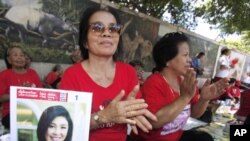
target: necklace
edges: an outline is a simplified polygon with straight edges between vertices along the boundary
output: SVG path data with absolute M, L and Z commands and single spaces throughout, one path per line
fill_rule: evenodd
M 166 78 L 163 74 L 161 74 L 163 78 L 169 86 L 169 88 L 172 94 L 175 95 L 175 93 L 178 93 L 179 96 L 181 94 L 179 92 L 175 92 L 177 91 L 173 89 L 170 84 Z

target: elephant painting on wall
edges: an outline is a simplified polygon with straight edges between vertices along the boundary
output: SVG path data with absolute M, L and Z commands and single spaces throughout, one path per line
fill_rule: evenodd
M 26 52 L 32 57 L 34 62 L 61 63 L 67 64 L 71 63 L 70 56 L 78 46 L 78 27 L 79 21 L 81 14 L 88 6 L 95 5 L 100 5 L 91 1 L 81 0 L 52 0 L 0 0 L 0 52 L 4 52 L 8 48 L 10 44 L 15 44 L 23 47 Z M 4 58 L 3 54 L 0 54 L 0 58 Z

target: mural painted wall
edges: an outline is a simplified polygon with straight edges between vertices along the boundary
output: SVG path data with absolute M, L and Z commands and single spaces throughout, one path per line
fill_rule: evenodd
M 4 53 L 10 44 L 14 43 L 23 47 L 25 51 L 29 53 L 33 59 L 34 62 L 39 62 L 60 63 L 67 64 L 71 63 L 70 56 L 75 49 L 78 48 L 78 34 L 79 20 L 82 12 L 88 7 L 94 5 L 100 5 L 97 3 L 85 0 L 56 0 L 52 1 L 48 0 L 19 0 L 21 1 L 2 0 L 0 4 L 1 8 L 0 22 L 0 58 L 4 58 Z M 122 35 L 123 41 L 123 49 L 124 53 L 121 57 L 125 62 L 129 62 L 133 60 L 140 60 L 144 63 L 145 69 L 151 71 L 154 65 L 153 64 L 151 52 L 154 44 L 158 36 L 159 23 L 150 21 L 143 18 L 117 10 L 120 15 L 124 27 Z
M 80 16 L 84 9 L 89 6 L 96 4 L 85 0 L 19 0 L 0 0 L 0 7 L 1 10 L 0 15 L 0 46 L 1 44 L 0 53 L 1 51 L 0 58 L 3 58 L 4 53 L 6 49 L 10 43 L 14 43 L 23 47 L 32 57 L 34 62 L 65 63 L 63 64 L 71 63 L 70 59 L 70 55 L 77 46 L 78 38 L 78 29 Z
M 232 64 L 234 60 L 237 60 L 237 62 L 234 66 L 234 67 L 230 69 L 230 74 L 228 75 L 232 78 L 234 78 L 238 80 L 241 80 L 241 78 L 243 74 L 243 70 L 245 65 L 246 59 L 246 55 L 237 51 L 238 50 L 231 50 L 230 59 L 230 63 Z M 218 61 L 219 58 L 221 53 L 221 49 L 222 51 L 225 47 L 220 46 L 218 52 L 217 62 L 215 67 L 216 69 L 214 73 L 214 77 L 216 73 L 219 68 Z
M 250 76 L 250 56 L 246 56 L 245 62 L 242 74 L 241 80 L 244 81 L 249 82 L 250 78 L 249 80 Z
M 140 60 L 144 65 L 144 69 L 147 71 L 151 71 L 154 65 L 152 58 L 152 52 L 153 46 L 158 37 L 159 23 L 155 22 L 153 22 L 147 19 L 142 17 L 140 18 L 137 16 L 120 11 L 118 11 L 119 14 L 121 18 L 122 22 L 124 26 L 122 34 L 123 46 L 123 61 L 128 62 L 132 61 L 133 60 Z
M 195 57 L 199 52 L 203 52 L 205 53 L 205 57 L 202 61 L 201 64 L 204 69 L 203 75 L 201 77 L 207 78 L 211 78 L 213 73 L 214 68 L 216 62 L 217 52 L 218 54 L 219 45 L 215 44 L 211 42 L 209 42 L 203 39 L 195 37 L 196 36 L 189 35 L 187 34 L 190 40 L 190 55 L 191 57 Z
M 35 62 L 71 64 L 70 56 L 74 50 L 78 48 L 78 31 L 79 21 L 81 14 L 88 6 L 99 5 L 100 1 L 96 0 L 92 1 L 88 0 L 10 0 L 0 0 L 0 59 L 3 59 L 5 51 L 10 43 L 14 43 L 23 47 L 25 51 L 29 53 Z M 123 61 L 128 62 L 135 60 L 139 60 L 143 62 L 145 71 L 150 72 L 154 66 L 154 63 L 152 57 L 152 49 L 156 41 L 166 33 L 178 31 L 178 27 L 162 22 L 161 21 L 140 13 L 128 12 L 125 9 L 115 8 L 120 15 L 124 27 L 122 31 L 123 45 L 123 55 L 119 57 L 124 59 Z M 192 57 L 202 51 L 206 54 L 203 64 L 205 71 L 203 77 L 207 78 L 212 76 L 215 64 L 216 64 L 216 59 L 219 49 L 219 45 L 196 34 L 186 31 L 184 31 L 191 41 L 190 53 Z M 115 7 L 112 4 L 111 7 Z
M 242 76 L 243 72 L 244 65 L 246 60 L 246 56 L 245 55 L 241 53 L 236 51 L 232 51 L 230 58 L 231 58 L 231 62 L 236 59 L 237 61 L 238 59 L 238 62 L 232 70 L 231 68 L 231 77 L 233 78 L 237 78 L 235 79 L 240 80 Z

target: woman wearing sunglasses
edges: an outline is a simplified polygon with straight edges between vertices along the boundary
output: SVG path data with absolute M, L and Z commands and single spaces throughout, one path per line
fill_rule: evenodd
M 132 125 L 132 130 L 137 134 L 137 127 L 141 128 L 143 131 L 148 132 L 152 127 L 146 118 L 146 117 L 152 120 L 156 120 L 156 117 L 147 110 L 147 105 L 143 99 L 136 99 L 136 97 L 139 92 L 138 82 L 135 70 L 130 65 L 117 61 L 116 62 L 117 56 L 121 50 L 121 37 L 120 39 L 121 23 L 117 14 L 111 9 L 101 9 L 98 7 L 91 7 L 85 11 L 81 19 L 79 33 L 80 31 L 79 40 L 79 44 L 83 57 L 84 61 L 74 65 L 67 69 L 63 75 L 60 87 L 62 89 L 93 92 L 92 111 L 90 125 L 90 141 L 125 141 L 127 134 L 127 124 Z
M 153 56 L 158 72 L 151 75 L 144 83 L 142 89 L 143 98 L 144 98 L 148 105 L 148 109 L 157 116 L 158 121 L 152 121 L 153 129 L 148 133 L 138 132 L 141 138 L 137 141 L 199 141 L 209 141 L 213 140 L 209 134 L 192 130 L 183 132 L 182 130 L 187 121 L 190 116 L 196 118 L 202 115 L 207 107 L 210 100 L 222 94 L 223 90 L 228 84 L 226 79 L 222 79 L 211 85 L 208 80 L 204 85 L 199 95 L 198 93 L 196 75 L 195 71 L 190 67 L 191 63 L 191 59 L 189 55 L 189 45 L 188 38 L 182 33 L 176 32 L 174 33 L 168 33 L 157 42 L 153 50 Z

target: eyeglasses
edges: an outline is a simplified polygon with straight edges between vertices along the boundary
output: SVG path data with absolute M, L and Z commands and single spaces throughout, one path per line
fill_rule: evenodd
M 103 33 L 105 33 L 103 32 L 107 29 L 109 33 L 113 34 L 111 35 L 116 34 L 120 34 L 120 33 L 122 26 L 119 24 L 113 23 L 107 26 L 109 27 L 106 27 L 103 23 L 99 22 L 95 22 L 97 23 L 93 23 L 89 24 L 90 29 L 89 27 L 89 29 L 94 32 L 99 34 L 99 35 Z

